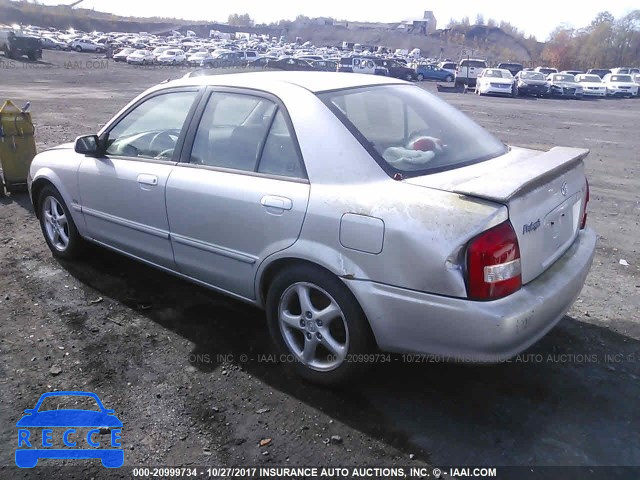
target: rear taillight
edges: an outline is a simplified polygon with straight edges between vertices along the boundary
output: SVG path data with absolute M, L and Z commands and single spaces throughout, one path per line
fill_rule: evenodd
M 467 248 L 467 284 L 469 297 L 474 300 L 492 300 L 504 297 L 520 289 L 522 285 L 520 253 L 517 236 L 510 222 L 507 221 L 486 231 L 471 240 Z
M 582 216 L 580 229 L 584 229 L 586 227 L 587 217 L 587 211 L 588 203 L 590 199 L 590 190 L 588 180 L 586 180 L 586 191 L 584 203 L 582 212 Z

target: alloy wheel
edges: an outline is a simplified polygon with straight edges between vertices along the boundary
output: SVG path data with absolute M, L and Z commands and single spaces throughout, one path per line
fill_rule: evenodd
M 336 369 L 344 362 L 349 346 L 349 330 L 343 313 L 337 302 L 326 291 L 314 284 L 305 282 L 300 282 L 291 285 L 284 291 L 280 299 L 278 310 L 278 322 L 282 336 L 287 347 L 297 360 L 309 368 L 319 371 L 330 371 Z
M 48 239 L 53 247 L 60 252 L 64 252 L 68 248 L 70 239 L 69 223 L 63 208 L 56 198 L 52 196 L 48 196 L 43 203 L 43 209 L 42 214 L 44 218 L 44 223 L 45 229 Z

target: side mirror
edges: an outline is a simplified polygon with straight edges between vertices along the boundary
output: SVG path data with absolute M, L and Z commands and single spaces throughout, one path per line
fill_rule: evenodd
M 75 142 L 75 152 L 81 154 L 92 156 L 98 156 L 101 152 L 99 136 L 95 135 L 79 136 Z

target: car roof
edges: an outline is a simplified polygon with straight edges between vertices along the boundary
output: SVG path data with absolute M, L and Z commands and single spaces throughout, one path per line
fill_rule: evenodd
M 314 93 L 366 86 L 401 84 L 406 83 L 397 79 L 384 76 L 364 74 L 323 72 L 252 72 L 246 73 L 215 75 L 186 78 L 179 79 L 165 84 L 163 86 L 234 86 L 248 88 L 258 88 L 264 91 L 269 91 L 283 84 L 294 85 L 310 91 Z

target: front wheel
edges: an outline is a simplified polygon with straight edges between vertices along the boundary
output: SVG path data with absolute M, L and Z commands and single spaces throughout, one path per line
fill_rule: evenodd
M 373 351 L 373 336 L 364 314 L 356 299 L 342 282 L 329 272 L 309 265 L 297 265 L 279 273 L 271 283 L 267 297 L 267 317 L 270 333 L 279 351 L 291 360 L 290 364 L 299 375 L 311 382 L 327 385 L 339 384 L 353 378 L 367 367 L 367 363 L 356 358 Z
M 63 259 L 72 259 L 79 256 L 83 248 L 83 241 L 78 232 L 72 217 L 60 193 L 52 186 L 50 185 L 43 188 L 39 196 L 38 204 L 39 212 L 39 218 L 43 234 L 48 245 L 54 256 Z
M 454 80 L 452 76 L 448 76 L 445 78 L 445 82 L 450 83 L 454 81 L 452 80 Z
M 418 74 L 417 76 L 417 80 L 421 82 L 424 80 L 424 75 L 422 74 Z
M 78 52 L 82 52 L 83 50 L 83 49 L 79 44 L 76 48 L 77 53 Z

